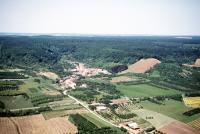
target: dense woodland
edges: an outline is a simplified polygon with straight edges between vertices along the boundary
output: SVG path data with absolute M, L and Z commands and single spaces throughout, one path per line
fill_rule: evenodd
M 156 66 L 155 69 L 150 71 L 146 77 L 156 82 L 160 81 L 170 83 L 175 85 L 179 85 L 194 90 L 192 89 L 198 90 L 200 87 L 200 68 L 191 68 L 182 66 L 183 63 L 193 64 L 196 59 L 200 57 L 200 37 L 193 37 L 193 39 L 180 39 L 169 36 L 152 36 L 142 37 L 138 36 L 132 37 L 71 37 L 58 36 L 60 37 L 52 36 L 0 36 L 0 68 L 24 68 L 32 70 L 36 70 L 40 68 L 45 68 L 57 73 L 61 76 L 65 75 L 64 69 L 70 68 L 70 64 L 65 61 L 68 60 L 73 60 L 87 63 L 88 65 L 102 67 L 114 73 L 127 68 L 127 65 L 135 62 L 142 58 L 146 58 L 153 57 L 158 59 L 163 63 Z M 184 69 L 192 73 L 187 76 L 180 75 Z M 159 72 L 160 78 L 153 77 L 154 70 L 155 71 Z
M 86 119 L 80 115 L 78 114 L 73 114 L 75 115 L 70 115 L 69 120 L 70 118 L 70 121 L 74 123 L 77 126 L 78 130 L 78 134 L 117 134 L 118 132 L 109 127 L 105 127 L 99 128 L 94 124 Z M 124 133 L 122 132 L 121 132 L 122 134 Z

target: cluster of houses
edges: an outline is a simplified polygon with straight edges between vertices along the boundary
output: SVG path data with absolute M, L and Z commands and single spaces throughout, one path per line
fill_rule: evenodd
M 75 69 L 70 70 L 76 74 L 84 76 L 94 76 L 100 74 L 110 74 L 107 70 L 96 68 L 90 68 L 86 67 L 83 63 L 78 63 L 78 65 L 76 65 Z

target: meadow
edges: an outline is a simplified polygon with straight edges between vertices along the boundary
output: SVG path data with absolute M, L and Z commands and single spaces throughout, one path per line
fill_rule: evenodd
M 168 89 L 163 89 L 159 87 L 157 87 L 147 84 L 137 84 L 135 85 L 117 85 L 117 88 L 123 95 L 131 98 L 136 97 L 145 97 L 162 96 L 168 96 L 173 95 L 180 94 L 182 93 L 176 90 L 170 89 L 166 90 Z
M 186 123 L 190 122 L 198 118 L 199 116 L 200 118 L 200 114 L 196 114 L 191 116 L 187 116 L 183 115 L 183 113 L 192 109 L 193 108 L 186 107 L 183 102 L 172 100 L 165 100 L 164 102 L 163 100 L 164 105 L 161 105 L 153 103 L 149 101 L 141 101 L 140 104 L 141 106 L 142 104 L 143 108 L 158 112 L 159 113 L 163 114 L 178 120 Z
M 8 109 L 15 109 L 22 108 L 33 107 L 32 102 L 31 104 L 30 100 L 28 100 L 22 95 L 18 95 L 16 96 L 0 96 L 0 101 L 1 101 L 5 104 L 5 108 Z

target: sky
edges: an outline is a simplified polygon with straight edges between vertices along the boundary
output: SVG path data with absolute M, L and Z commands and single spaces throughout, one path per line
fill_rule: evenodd
M 0 32 L 19 33 L 61 33 L 84 34 L 133 34 L 156 35 L 200 35 L 200 0 L 0 0 Z

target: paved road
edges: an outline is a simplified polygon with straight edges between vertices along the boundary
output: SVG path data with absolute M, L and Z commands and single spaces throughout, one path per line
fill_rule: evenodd
M 74 97 L 69 95 L 67 96 L 69 97 L 77 102 L 87 109 L 88 111 L 96 116 L 102 120 L 106 122 L 115 127 L 120 127 L 110 122 L 96 113 L 94 111 L 90 110 L 87 104 L 85 104 Z

